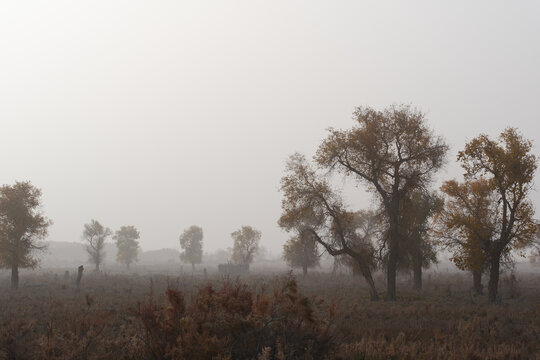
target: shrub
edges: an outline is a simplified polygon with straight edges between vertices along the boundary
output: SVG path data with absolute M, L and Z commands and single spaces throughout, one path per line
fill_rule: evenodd
M 206 285 L 198 291 L 191 304 L 187 305 L 182 291 L 169 288 L 166 293 L 167 304 L 157 305 L 152 298 L 146 302 L 140 303 L 132 312 L 141 322 L 143 326 L 142 337 L 148 358 L 163 359 L 187 359 L 191 358 L 208 359 L 253 359 L 259 356 L 274 358 L 301 359 L 322 359 L 333 349 L 334 345 L 331 333 L 331 322 L 325 322 L 315 315 L 314 306 L 310 300 L 299 293 L 295 279 L 289 276 L 282 281 L 281 285 L 274 288 L 272 294 L 267 294 L 264 286 L 255 290 L 244 284 L 225 281 L 221 288 L 216 289 L 211 285 Z

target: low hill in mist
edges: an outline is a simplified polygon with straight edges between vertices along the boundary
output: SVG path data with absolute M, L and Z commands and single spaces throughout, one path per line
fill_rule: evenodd
M 86 251 L 85 244 L 74 242 L 67 242 L 51 241 L 46 252 L 40 255 L 41 263 L 41 268 L 70 267 L 74 267 L 88 264 L 88 255 Z M 158 249 L 160 250 L 139 251 L 139 265 L 160 264 L 173 264 L 180 263 L 179 257 L 180 255 L 179 251 L 175 249 Z M 116 258 L 117 249 L 115 244 L 107 243 L 105 246 L 105 253 L 104 266 L 117 265 Z
M 41 260 L 41 268 L 75 268 L 80 265 L 91 268 L 85 246 L 82 242 L 67 242 L 51 241 L 46 252 L 39 256 Z M 189 264 L 183 264 L 180 260 L 180 253 L 178 249 L 167 248 L 155 250 L 140 251 L 138 256 L 139 261 L 133 265 L 134 269 L 162 267 L 169 268 L 189 268 Z M 203 256 L 203 263 L 200 267 L 209 267 L 209 270 L 215 268 L 221 263 L 227 263 L 231 258 L 231 249 L 219 249 L 213 252 L 205 252 Z M 287 267 L 281 258 L 264 254 L 260 254 L 252 265 L 253 269 L 279 266 L 283 269 Z M 123 266 L 116 262 L 117 247 L 112 243 L 107 243 L 104 248 L 106 253 L 102 269 L 113 268 L 123 269 Z M 429 271 L 440 272 L 459 272 L 455 265 L 448 260 L 448 256 L 439 256 L 439 262 L 431 266 Z M 517 257 L 514 270 L 520 272 L 539 272 L 540 268 L 538 264 L 533 264 L 526 258 Z M 319 271 L 331 271 L 333 264 L 333 258 L 325 255 L 321 260 L 321 266 L 316 269 Z
M 147 264 L 157 264 L 162 263 L 171 264 L 175 264 L 180 262 L 180 253 L 177 249 L 166 248 L 164 249 L 144 251 L 139 253 L 139 260 L 138 264 L 144 265 Z

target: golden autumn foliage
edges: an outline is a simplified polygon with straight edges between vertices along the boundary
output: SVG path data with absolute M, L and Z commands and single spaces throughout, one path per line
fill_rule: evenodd
M 474 279 L 474 288 L 477 293 L 482 293 L 481 277 L 484 271 L 488 266 L 489 255 L 487 251 L 498 226 L 498 204 L 488 180 L 481 178 L 475 180 L 470 180 L 460 183 L 455 180 L 446 181 L 441 187 L 441 191 L 446 195 L 445 205 L 438 215 L 438 225 L 432 230 L 445 248 L 451 251 L 452 255 L 450 259 L 459 269 L 472 271 Z
M 484 250 L 495 234 L 498 223 L 498 204 L 488 181 L 482 177 L 477 180 L 471 180 L 460 183 L 455 180 L 446 181 L 441 187 L 441 191 L 447 196 L 444 209 L 439 213 L 439 221 L 442 227 L 436 231 L 443 242 L 453 253 L 451 260 L 462 270 L 483 270 L 487 255 Z
M 443 219 L 446 227 L 455 231 L 463 244 L 459 246 L 455 261 L 465 267 L 479 267 L 483 260 L 488 260 L 490 272 L 488 291 L 489 301 L 496 301 L 501 258 L 512 250 L 524 248 L 532 244 L 538 225 L 534 219 L 534 209 L 529 197 L 533 185 L 532 183 L 537 166 L 537 158 L 532 152 L 532 143 L 521 135 L 515 128 L 507 128 L 494 140 L 485 135 L 481 135 L 467 143 L 464 150 L 459 152 L 458 159 L 465 170 L 465 184 L 460 184 L 452 180 L 444 184 L 442 189 L 451 199 L 447 205 L 446 215 Z

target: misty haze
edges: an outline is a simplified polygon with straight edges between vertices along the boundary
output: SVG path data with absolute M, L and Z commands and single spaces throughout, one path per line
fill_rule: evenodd
M 540 359 L 540 224 L 539 159 L 540 124 L 537 106 L 540 96 L 540 4 L 535 2 L 261 1 L 101 1 L 88 3 L 56 0 L 0 3 L 0 359 Z

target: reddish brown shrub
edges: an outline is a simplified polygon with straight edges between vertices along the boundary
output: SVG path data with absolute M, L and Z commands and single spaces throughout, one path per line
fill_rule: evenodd
M 322 359 L 332 350 L 333 346 L 329 325 L 315 316 L 313 306 L 310 300 L 298 293 L 295 278 L 287 277 L 283 282 L 282 287 L 275 288 L 272 295 L 267 295 L 264 288 L 255 291 L 245 284 L 226 282 L 217 291 L 213 286 L 208 285 L 199 290 L 191 304 L 186 306 L 182 292 L 168 288 L 166 293 L 168 305 L 156 305 L 152 299 L 144 303 L 140 303 L 132 313 L 141 320 L 144 331 L 143 340 L 146 345 L 148 356 L 157 359 L 188 359 L 192 358 L 205 359 L 217 358 L 252 359 L 263 353 L 267 356 L 273 357 L 282 356 L 288 359 Z

